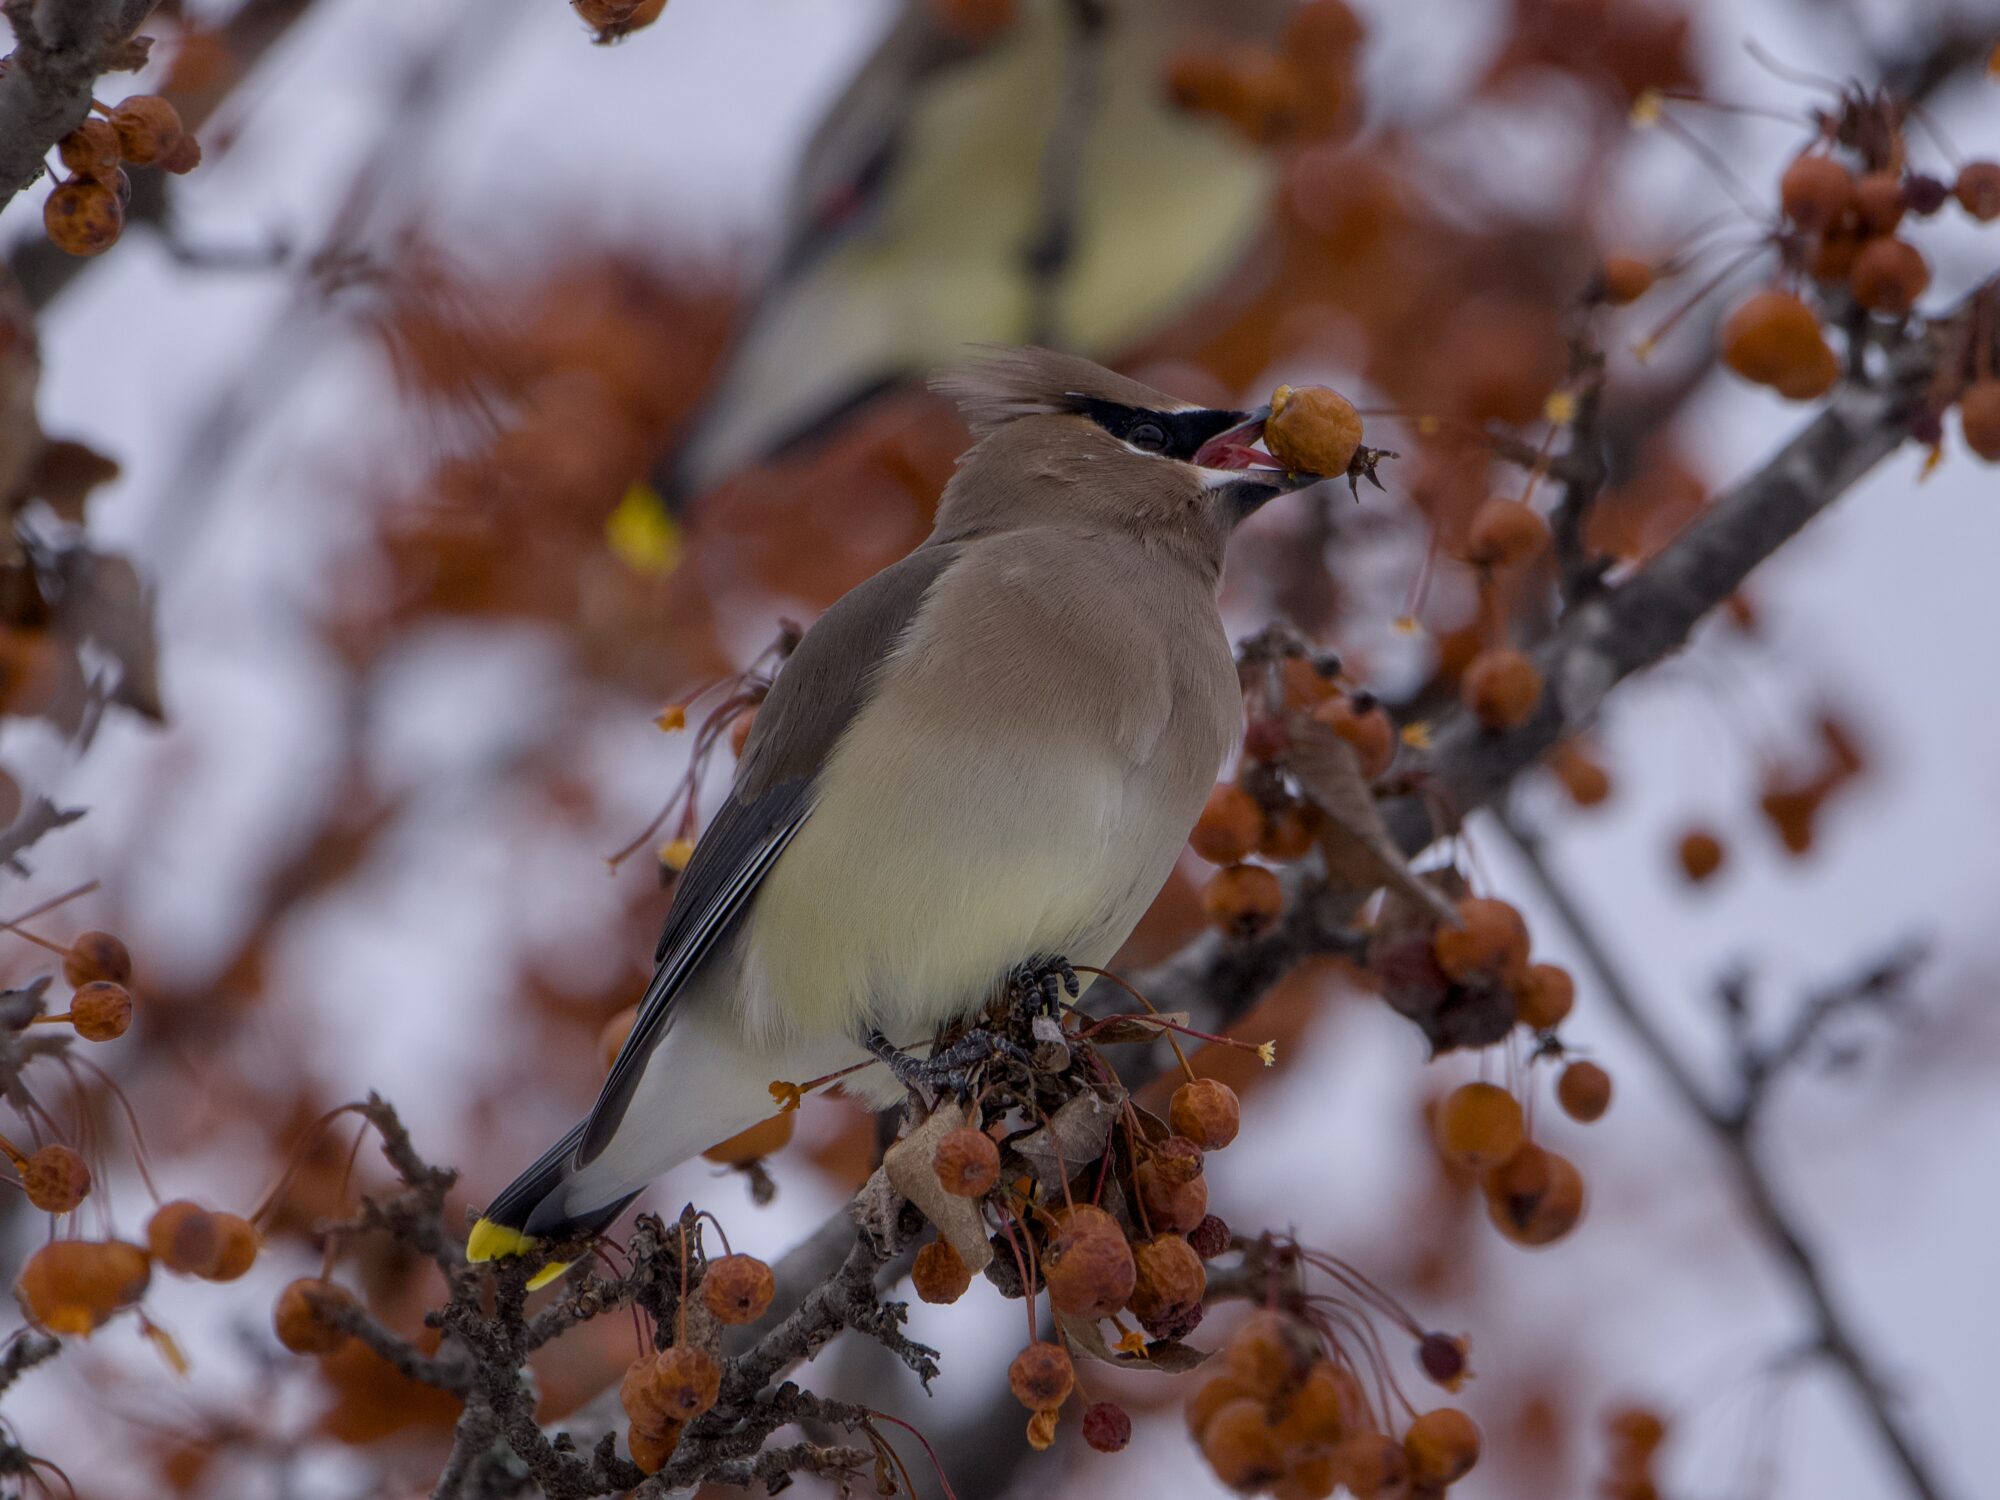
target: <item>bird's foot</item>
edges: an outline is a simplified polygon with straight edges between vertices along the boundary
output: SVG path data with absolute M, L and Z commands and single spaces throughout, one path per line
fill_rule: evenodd
M 926 1057 L 896 1047 L 879 1030 L 871 1029 L 863 1038 L 864 1044 L 909 1091 L 922 1097 L 949 1094 L 964 1101 L 972 1093 L 972 1069 L 997 1056 L 1004 1056 L 1026 1065 L 1029 1060 L 1027 1052 L 1012 1040 L 977 1026 L 943 1047 L 934 1047 Z
M 1019 966 L 1009 976 L 1007 993 L 1017 1007 L 1031 1016 L 1043 1015 L 1054 1018 L 1060 1015 L 1064 992 L 1072 1001 L 1080 996 L 1081 985 L 1074 968 L 1064 956 L 1036 956 Z

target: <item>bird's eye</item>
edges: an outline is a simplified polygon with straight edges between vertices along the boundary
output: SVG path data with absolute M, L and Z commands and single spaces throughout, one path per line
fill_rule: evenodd
M 1144 451 L 1156 453 L 1164 450 L 1167 445 L 1167 435 L 1162 427 L 1153 422 L 1142 422 L 1133 427 L 1127 435 L 1127 440 L 1131 445 Z

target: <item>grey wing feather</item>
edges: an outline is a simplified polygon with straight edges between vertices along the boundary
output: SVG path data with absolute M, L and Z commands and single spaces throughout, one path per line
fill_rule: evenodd
M 630 1033 L 584 1126 L 575 1160 L 585 1165 L 603 1149 L 618 1127 L 656 1046 L 671 1025 L 674 999 L 746 913 L 758 887 L 811 813 L 815 781 L 825 759 L 866 698 L 877 665 L 893 650 L 935 580 L 958 555 L 959 547 L 926 545 L 870 579 L 839 600 L 804 637 L 759 710 L 731 795 L 703 835 L 679 880 L 656 955 L 656 968 Z

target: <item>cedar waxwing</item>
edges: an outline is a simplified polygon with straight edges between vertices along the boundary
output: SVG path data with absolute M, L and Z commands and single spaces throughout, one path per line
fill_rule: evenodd
M 1236 525 L 1270 498 L 1309 483 L 1256 449 L 1266 413 L 1195 408 L 1075 356 L 1028 349 L 995 352 L 935 385 L 957 401 L 976 440 L 942 493 L 934 530 L 917 549 L 838 600 L 799 642 L 758 711 L 728 796 L 678 880 L 640 1013 L 590 1114 L 493 1202 L 469 1239 L 473 1261 L 520 1252 L 526 1242 L 603 1228 L 656 1175 L 773 1114 L 771 1083 L 812 1078 L 879 1057 L 843 1085 L 880 1105 L 894 1101 L 922 1064 L 907 1052 L 1020 984 L 1111 959 L 1167 879 L 1242 723 L 1241 690 L 1216 601 L 1227 540 Z
M 881 389 L 919 376 L 968 342 L 1046 343 L 1103 358 L 1130 348 L 1211 289 L 1243 258 L 1265 221 L 1276 172 L 1270 157 L 1213 119 L 1187 115 L 1166 97 L 1164 66 L 1177 47 L 1275 36 L 1295 0 L 1023 0 L 1013 21 L 983 44 L 952 35 L 932 0 L 912 0 L 818 125 L 799 163 L 779 254 L 704 408 L 653 477 L 671 507 L 813 432 Z M 1051 175 L 1073 170 L 1073 221 L 1046 307 L 1038 309 L 1031 258 L 1048 228 Z

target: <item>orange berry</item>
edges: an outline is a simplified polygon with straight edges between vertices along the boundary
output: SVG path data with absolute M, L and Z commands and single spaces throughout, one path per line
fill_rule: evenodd
M 669 1422 L 657 1430 L 643 1429 L 635 1423 L 628 1427 L 627 1445 L 633 1464 L 648 1476 L 656 1474 L 667 1465 L 676 1449 L 683 1424 Z
M 255 1226 L 247 1219 L 233 1213 L 217 1212 L 212 1217 L 217 1236 L 217 1246 L 207 1269 L 197 1273 L 205 1279 L 218 1283 L 233 1281 L 246 1273 L 254 1263 L 260 1248 L 260 1241 Z
M 20 1168 L 22 1183 L 31 1204 L 38 1209 L 54 1214 L 70 1213 L 88 1194 L 92 1184 L 92 1175 L 84 1159 L 69 1147 L 53 1143 L 42 1147 L 29 1156 Z
M 724 1165 L 742 1167 L 775 1153 L 790 1142 L 796 1127 L 797 1111 L 789 1111 L 776 1115 L 702 1152 L 704 1159 Z
M 88 1335 L 120 1309 L 142 1298 L 150 1281 L 150 1263 L 144 1249 L 116 1240 L 100 1242 L 64 1239 L 44 1244 L 29 1257 L 16 1282 L 16 1294 L 28 1319 L 49 1332 L 60 1335 Z
M 73 174 L 103 180 L 119 167 L 121 155 L 117 133 L 108 121 L 91 116 L 58 142 L 58 150 L 63 166 Z
M 222 1229 L 218 1216 L 190 1200 L 173 1200 L 155 1210 L 147 1226 L 147 1241 L 152 1257 L 170 1271 L 183 1275 L 206 1276 L 216 1265 L 221 1252 Z
M 1854 209 L 1864 233 L 1870 235 L 1885 235 L 1893 232 L 1901 221 L 1907 208 L 1901 175 L 1893 171 L 1880 171 L 1862 175 L 1854 184 Z
M 1304 802 L 1288 801 L 1277 813 L 1265 820 L 1256 850 L 1262 857 L 1279 863 L 1294 862 L 1304 858 L 1313 848 L 1320 829 L 1321 817 L 1317 809 Z
M 301 1278 L 285 1286 L 274 1307 L 273 1324 L 278 1341 L 291 1352 L 302 1355 L 331 1353 L 345 1345 L 350 1336 L 336 1320 L 340 1311 L 357 1305 L 351 1292 L 336 1283 L 316 1278 Z
M 1439 1149 L 1449 1160 L 1471 1171 L 1484 1171 L 1504 1163 L 1521 1148 L 1526 1138 L 1525 1118 L 1519 1102 L 1506 1090 L 1491 1083 L 1473 1082 L 1459 1086 L 1446 1096 L 1437 1109 L 1434 1128 Z
M 1339 690 L 1312 658 L 1303 655 L 1285 657 L 1281 667 L 1286 707 L 1297 709 L 1310 709 L 1336 696 Z
M 1525 1246 L 1546 1245 L 1570 1232 L 1581 1217 L 1585 1198 L 1581 1176 L 1569 1160 L 1528 1142 L 1512 1158 L 1486 1174 L 1482 1182 L 1490 1218 L 1506 1238 Z
M 1203 888 L 1203 908 L 1210 923 L 1231 937 L 1247 940 L 1261 935 L 1275 927 L 1283 909 L 1283 889 L 1276 875 L 1264 867 L 1238 863 L 1219 870 Z
M 1016 1356 L 1009 1368 L 1009 1386 L 1018 1401 L 1031 1412 L 1052 1410 L 1063 1405 L 1074 1385 L 1074 1370 L 1069 1355 L 1057 1344 L 1039 1341 L 1029 1345 Z
M 1382 1433 L 1364 1433 L 1347 1438 L 1335 1446 L 1332 1456 L 1339 1481 L 1356 1500 L 1398 1500 L 1408 1493 L 1409 1461 L 1403 1446 Z
M 1285 1469 L 1284 1457 L 1263 1404 L 1254 1400 L 1237 1400 L 1218 1410 L 1207 1424 L 1202 1435 L 1202 1452 L 1219 1480 L 1227 1486 L 1244 1492 L 1266 1488 L 1282 1477 Z
M 1784 213 L 1797 226 L 1809 232 L 1824 230 L 1835 223 L 1847 209 L 1853 193 L 1853 178 L 1843 165 L 1826 156 L 1801 156 L 1790 165 L 1780 180 L 1780 202 Z
M 1481 1439 L 1478 1427 L 1462 1412 L 1454 1408 L 1440 1408 L 1424 1413 L 1415 1419 L 1404 1438 L 1404 1450 L 1410 1462 L 1411 1477 L 1419 1485 L 1446 1486 L 1456 1482 L 1473 1468 L 1480 1454 Z
M 1492 898 L 1465 897 L 1455 905 L 1459 926 L 1440 924 L 1433 935 L 1432 948 L 1438 965 L 1449 978 L 1463 983 L 1477 978 L 1511 980 L 1525 973 L 1529 952 L 1529 935 L 1519 912 L 1507 902 Z
M 580 17 L 593 31 L 593 41 L 601 45 L 609 44 L 653 23 L 664 12 L 665 0 L 572 0 L 572 5 Z
M 1216 1079 L 1195 1079 L 1181 1085 L 1172 1096 L 1169 1111 L 1169 1121 L 1175 1133 L 1192 1141 L 1205 1151 L 1223 1149 L 1235 1139 L 1240 1127 L 1240 1103 L 1233 1089 Z
M 1961 429 L 1966 444 L 1977 456 L 1988 462 L 2000 462 L 2000 379 L 1987 378 L 1974 383 L 1965 390 L 1959 405 Z
M 1989 161 L 1973 161 L 1965 164 L 1957 175 L 1953 192 L 1965 212 L 1982 222 L 2000 218 L 2000 163 Z
M 1509 567 L 1532 558 L 1549 544 L 1551 536 L 1547 521 L 1530 506 L 1520 501 L 1501 497 L 1493 497 L 1484 502 L 1474 513 L 1467 532 L 1467 559 L 1475 564 L 1490 568 Z
M 1606 1431 L 1613 1445 L 1623 1451 L 1623 1455 L 1642 1462 L 1648 1460 L 1665 1440 L 1667 1430 L 1666 1423 L 1658 1414 L 1648 1408 L 1633 1406 L 1615 1410 L 1606 1418 Z
M 110 1041 L 122 1035 L 129 1027 L 133 1011 L 133 998 L 122 984 L 106 980 L 92 980 L 79 987 L 73 995 L 69 1012 L 72 1026 L 81 1037 L 94 1042 Z
M 1547 757 L 1547 764 L 1575 805 L 1579 807 L 1593 807 L 1608 799 L 1611 789 L 1610 777 L 1602 765 L 1573 742 L 1566 741 L 1554 748 Z
M 1601 1118 L 1611 1104 L 1612 1082 L 1607 1072 L 1597 1064 L 1587 1061 L 1569 1063 L 1560 1077 L 1557 1090 L 1558 1101 L 1566 1113 L 1580 1122 L 1589 1123 Z
M 143 95 L 127 98 L 111 111 L 108 120 L 116 134 L 123 159 L 136 166 L 152 165 L 178 142 L 183 133 L 181 120 L 173 105 L 163 98 Z
M 1724 363 L 1745 379 L 1775 387 L 1781 380 L 1798 378 L 1801 372 L 1818 372 L 1825 357 L 1831 355 L 1814 312 L 1797 295 L 1769 290 L 1753 295 L 1729 314 L 1721 328 L 1721 350 Z
M 1182 1159 L 1157 1155 L 1140 1164 L 1134 1171 L 1134 1180 L 1145 1221 L 1157 1230 L 1167 1229 L 1184 1234 L 1194 1233 L 1207 1215 L 1208 1193 L 1205 1176 L 1201 1174 L 1198 1149 L 1183 1139 L 1181 1143 L 1196 1153 L 1193 1171 L 1188 1172 Z
M 1334 391 L 1322 386 L 1279 386 L 1272 396 L 1271 415 L 1265 425 L 1264 442 L 1271 455 L 1289 470 L 1317 475 L 1337 475 L 1346 473 L 1363 439 L 1363 421 L 1350 402 Z
M 1133 1315 L 1145 1324 L 1156 1323 L 1200 1304 L 1206 1290 L 1206 1272 L 1201 1260 L 1186 1239 L 1176 1234 L 1162 1233 L 1140 1243 L 1132 1252 L 1137 1275 L 1127 1303 Z
M 1653 270 L 1646 261 L 1629 255 L 1611 255 L 1606 258 L 1600 268 L 1599 278 L 1605 300 L 1614 305 L 1626 305 L 1636 301 L 1650 290 L 1654 280 Z
M 1513 987 L 1518 1021 L 1533 1031 L 1546 1031 L 1558 1026 L 1569 1014 L 1574 1004 L 1575 984 L 1569 972 L 1556 964 L 1538 963 L 1530 965 Z
M 977 1198 L 990 1191 L 998 1181 L 1000 1166 L 999 1150 L 991 1137 L 975 1127 L 965 1126 L 947 1133 L 940 1141 L 934 1155 L 934 1169 L 945 1191 L 958 1197 Z
M 1190 1436 L 1199 1442 L 1214 1415 L 1232 1402 L 1254 1397 L 1255 1393 L 1248 1384 L 1228 1373 L 1219 1373 L 1208 1379 L 1187 1401 L 1185 1415 Z
M 1760 798 L 1761 810 L 1777 832 L 1787 852 L 1796 857 L 1809 853 L 1814 845 L 1816 819 L 1826 794 L 1822 786 L 1812 784 L 1798 785 L 1782 781 L 1775 781 L 1767 785 Z
M 1724 861 L 1724 846 L 1714 834 L 1704 829 L 1694 829 L 1683 835 L 1678 846 L 1678 857 L 1683 874 L 1691 883 L 1699 884 L 1708 880 L 1718 872 Z
M 1293 1449 L 1287 1450 L 1285 1471 L 1271 1491 L 1273 1500 L 1327 1500 L 1337 1490 L 1339 1479 L 1336 1462 L 1331 1452 L 1317 1447 L 1303 1450 Z
M 70 255 L 84 257 L 100 254 L 118 240 L 124 224 L 124 207 L 114 189 L 95 179 L 75 178 L 56 187 L 44 202 L 44 229 L 51 242 Z
M 1395 754 L 1396 738 L 1394 728 L 1386 711 L 1369 695 L 1339 695 L 1314 709 L 1313 717 L 1330 728 L 1355 750 L 1363 777 L 1373 782 L 1387 770 Z
M 1310 1333 L 1286 1316 L 1271 1309 L 1258 1309 L 1243 1321 L 1230 1336 L 1224 1351 L 1227 1370 L 1260 1400 L 1270 1400 L 1304 1380 L 1318 1357 L 1317 1343 Z
M 1132 1249 L 1116 1220 L 1108 1212 L 1090 1205 L 1078 1205 L 1062 1213 L 1058 1228 L 1043 1255 L 1043 1274 L 1052 1307 L 1075 1317 L 1094 1319 L 1112 1316 L 1128 1302 L 1136 1282 L 1137 1270 Z
M 1836 225 L 1821 233 L 1812 244 L 1808 268 L 1813 280 L 1823 283 L 1844 283 L 1850 274 L 1864 238 L 1858 231 L 1845 225 Z
M 600 1061 L 604 1072 L 609 1073 L 636 1023 L 639 1008 L 636 1004 L 626 1007 L 608 1019 L 600 1030 L 597 1043 Z
M 1255 850 L 1263 825 L 1263 813 L 1255 798 L 1239 785 L 1223 783 L 1214 787 L 1189 839 L 1190 845 L 1201 858 L 1218 865 L 1234 864 Z
M 730 1254 L 709 1262 L 700 1285 L 704 1306 L 723 1325 L 740 1326 L 755 1322 L 768 1310 L 775 1293 L 775 1280 L 771 1267 L 762 1260 L 746 1254 Z
M 130 956 L 122 942 L 110 933 L 91 931 L 78 936 L 65 954 L 64 973 L 66 981 L 74 988 L 81 988 L 91 983 L 100 981 L 129 986 L 133 972 Z
M 942 1239 L 925 1244 L 916 1255 L 912 1273 L 912 1283 L 921 1301 L 932 1304 L 949 1304 L 959 1299 L 970 1288 L 971 1272 L 955 1249 Z
M 1498 731 L 1514 728 L 1528 719 L 1541 699 L 1542 685 L 1541 675 L 1527 656 L 1513 648 L 1501 647 L 1481 651 L 1467 667 L 1460 681 L 1461 699 L 1487 729 Z
M 1898 317 L 1909 313 L 1930 282 L 1930 272 L 1922 254 L 1910 243 L 1890 237 L 1867 241 L 1860 249 L 1849 277 L 1849 288 L 1857 304 L 1873 312 Z
M 159 158 L 156 164 L 161 170 L 177 175 L 185 175 L 199 166 L 202 159 L 202 151 L 197 137 L 191 133 L 183 133 Z
M 1298 1387 L 1282 1398 L 1283 1406 L 1275 1425 L 1280 1442 L 1289 1449 L 1338 1443 L 1353 1430 L 1367 1426 L 1367 1400 L 1356 1376 L 1348 1369 L 1323 1358 L 1313 1364 Z
M 654 1357 L 652 1380 L 659 1405 L 673 1421 L 686 1422 L 710 1410 L 719 1396 L 721 1371 L 715 1359 L 703 1349 L 687 1345 L 674 1345 L 658 1352 Z

